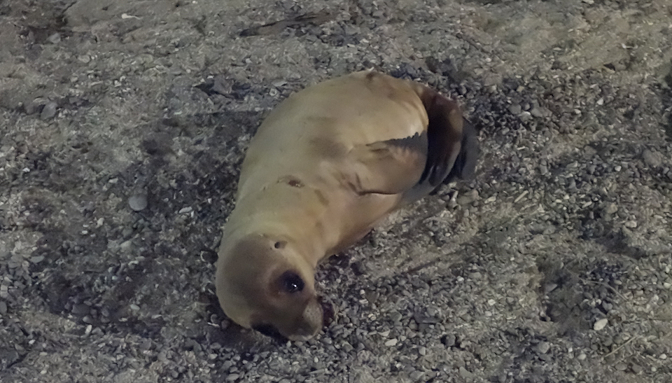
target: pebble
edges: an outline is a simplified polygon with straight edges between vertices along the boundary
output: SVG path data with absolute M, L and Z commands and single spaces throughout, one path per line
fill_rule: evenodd
M 421 371 L 417 371 L 417 370 L 409 374 L 409 376 L 412 380 L 416 381 L 421 379 L 423 376 L 423 372 Z
M 42 120 L 47 120 L 53 118 L 56 114 L 57 108 L 57 104 L 54 102 L 48 102 L 44 107 L 41 112 L 40 117 Z
M 385 342 L 385 346 L 392 347 L 397 345 L 398 341 L 398 339 L 394 338 Z
M 636 228 L 638 225 L 636 221 L 627 221 L 626 223 L 625 221 L 625 226 L 628 228 L 633 229 L 631 228 Z
M 403 315 L 396 311 L 394 311 L 390 313 L 390 318 L 393 322 L 397 322 L 401 320 L 402 316 Z
M 579 360 L 582 361 L 586 359 L 587 357 L 585 353 L 582 353 L 577 356 L 578 361 Z
M 35 256 L 30 258 L 30 261 L 35 264 L 42 262 L 44 260 L 44 256 Z
M 471 191 L 467 193 L 460 195 L 457 199 L 457 203 L 460 205 L 466 205 L 478 200 L 479 196 L 478 191 L 474 189 L 474 190 Z
M 82 316 L 86 315 L 90 313 L 90 308 L 88 305 L 84 304 L 78 304 L 74 305 L 71 311 L 74 315 Z
M 513 104 L 509 106 L 508 109 L 510 113 L 517 116 L 518 115 L 522 112 L 522 107 L 518 104 Z
M 465 367 L 461 366 L 459 369 L 459 373 L 463 379 L 470 380 L 473 378 L 473 374 L 466 369 Z
M 603 329 L 607 326 L 608 322 L 608 319 L 606 318 L 602 318 L 604 319 L 597 320 L 594 324 L 594 329 L 595 331 L 599 331 Z
M 456 343 L 456 339 L 455 335 L 451 334 L 447 334 L 449 335 L 446 335 L 441 338 L 441 342 L 447 347 L 453 347 Z
M 546 354 L 550 349 L 550 344 L 546 342 L 542 342 L 537 345 L 537 349 L 539 353 Z
M 53 44 L 57 44 L 61 42 L 61 37 L 59 33 L 54 33 L 47 38 L 48 41 Z
M 647 149 L 643 151 L 642 156 L 643 159 L 646 164 L 647 165 L 654 168 L 660 167 L 662 164 L 662 159 L 661 159 L 659 154 L 655 153 L 648 149 Z
M 618 206 L 614 203 L 609 203 L 605 208 L 605 213 L 608 214 L 613 214 L 617 212 L 618 210 Z
M 531 115 L 536 118 L 540 118 L 543 117 L 543 113 L 541 110 L 541 109 L 534 107 L 530 112 Z
M 7 305 L 4 301 L 0 301 L 0 315 L 3 315 L 7 313 Z
M 148 205 L 148 202 L 146 194 L 137 194 L 132 196 L 131 196 L 128 201 L 129 206 L 132 210 L 137 211 L 141 211 L 145 209 Z
M 239 374 L 235 374 L 235 373 L 227 376 L 226 380 L 229 381 L 233 381 L 237 380 L 240 376 Z

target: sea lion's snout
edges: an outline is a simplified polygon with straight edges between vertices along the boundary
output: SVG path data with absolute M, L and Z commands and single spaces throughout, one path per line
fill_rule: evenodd
M 308 303 L 301 314 L 293 319 L 284 319 L 288 313 L 277 312 L 273 318 L 269 318 L 265 321 L 250 325 L 252 329 L 272 338 L 279 340 L 305 341 L 311 338 L 320 332 L 327 320 L 331 321 L 331 317 L 325 319 L 325 312 L 330 316 L 333 310 L 324 311 L 321 298 L 315 298 Z

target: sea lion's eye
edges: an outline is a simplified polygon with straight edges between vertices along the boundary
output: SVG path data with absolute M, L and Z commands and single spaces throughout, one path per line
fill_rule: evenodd
M 300 276 L 295 273 L 291 271 L 286 271 L 288 272 L 283 273 L 281 277 L 281 283 L 284 290 L 289 293 L 294 293 L 302 291 L 304 288 L 304 282 Z

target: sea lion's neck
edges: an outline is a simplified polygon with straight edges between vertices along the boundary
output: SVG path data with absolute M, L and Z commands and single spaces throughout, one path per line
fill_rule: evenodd
M 314 268 L 332 245 L 329 241 L 330 235 L 325 235 L 325 229 L 324 225 L 326 210 L 325 206 L 314 193 L 307 189 L 303 190 L 286 185 L 278 184 L 263 189 L 258 192 L 239 198 L 235 207 L 225 226 L 223 240 L 233 240 L 253 234 L 260 234 L 291 242 Z

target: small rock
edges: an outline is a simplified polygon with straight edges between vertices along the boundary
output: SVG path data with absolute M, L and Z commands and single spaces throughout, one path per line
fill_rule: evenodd
M 0 301 L 0 315 L 3 315 L 7 313 L 7 305 L 4 301 Z
M 133 244 L 133 240 L 132 239 L 124 242 L 119 245 L 119 249 L 123 251 L 128 251 L 132 248 Z
M 536 118 L 540 118 L 544 115 L 540 108 L 536 108 L 535 106 L 530 112 L 531 115 Z
M 86 315 L 90 313 L 90 308 L 88 305 L 84 304 L 76 304 L 78 305 L 74 305 L 71 311 L 74 315 L 82 316 Z
M 513 104 L 509 106 L 508 109 L 510 113 L 517 116 L 518 115 L 522 112 L 522 107 L 518 104 Z
M 31 115 L 38 112 L 39 106 L 41 106 L 40 101 L 40 99 L 35 99 L 35 100 L 28 102 L 24 104 L 24 110 L 26 114 Z
M 41 119 L 46 120 L 53 118 L 56 114 L 57 108 L 57 104 L 54 102 L 48 102 L 44 107 L 41 112 L 40 117 Z
M 553 283 L 549 283 L 544 286 L 544 292 L 547 294 L 555 290 L 558 286 L 557 284 Z
M 4 370 L 4 367 L 14 364 L 17 360 L 18 361 L 20 357 L 19 353 L 15 350 L 13 350 L 6 348 L 0 348 L 0 368 L 1 366 Z
M 626 223 L 625 221 L 625 226 L 628 228 L 632 229 L 637 227 L 638 225 L 636 221 L 627 221 Z
M 61 42 L 61 37 L 59 33 L 54 33 L 47 38 L 47 42 L 48 41 L 53 44 L 57 44 Z
M 550 349 L 550 344 L 546 342 L 542 342 L 537 345 L 537 351 L 542 354 L 546 354 Z
M 131 196 L 128 201 L 129 206 L 132 210 L 137 211 L 141 211 L 145 209 L 148 205 L 148 202 L 146 194 L 137 194 L 132 196 Z
M 586 359 L 587 357 L 585 353 L 582 353 L 577 356 L 578 361 L 579 360 L 582 361 Z
M 420 380 L 422 377 L 423 376 L 423 372 L 421 371 L 417 371 L 417 370 L 409 374 L 410 379 L 411 379 L 414 381 Z
M 660 167 L 662 164 L 662 160 L 660 154 L 656 152 L 654 152 L 648 149 L 647 149 L 642 152 L 642 157 L 646 165 L 651 166 L 649 167 L 655 168 Z
M 604 319 L 597 320 L 594 324 L 594 329 L 595 331 L 599 331 L 603 329 L 607 326 L 608 322 L 608 319 L 606 318 L 602 318 Z
M 605 208 L 605 213 L 608 214 L 613 214 L 617 212 L 618 211 L 618 207 L 617 204 L 613 203 L 609 203 Z
M 445 335 L 441 338 L 441 342 L 447 347 L 451 347 L 455 346 L 456 342 L 456 338 L 455 335 L 451 334 L 447 334 L 449 335 Z
M 473 374 L 466 369 L 465 367 L 461 366 L 459 369 L 459 373 L 463 379 L 470 380 L 474 379 L 473 378 Z
M 240 376 L 239 374 L 235 374 L 235 373 L 227 376 L 226 381 L 233 381 L 237 380 Z
M 394 322 L 398 322 L 401 320 L 402 316 L 398 311 L 394 311 L 390 313 L 390 319 Z
M 640 365 L 636 364 L 632 364 L 631 368 L 633 372 L 633 373 L 637 374 L 641 373 L 643 369 Z
M 398 339 L 394 338 L 385 342 L 385 346 L 392 347 L 397 345 L 398 341 Z
M 530 112 L 524 111 L 526 112 L 522 112 L 519 116 L 522 121 L 528 121 L 533 118 Z
M 477 190 L 473 190 L 471 191 L 466 193 L 459 196 L 456 200 L 459 205 L 467 205 L 474 202 L 478 200 L 479 196 L 478 192 Z

